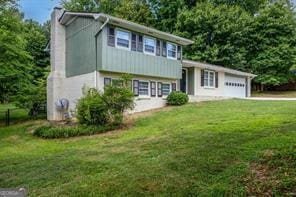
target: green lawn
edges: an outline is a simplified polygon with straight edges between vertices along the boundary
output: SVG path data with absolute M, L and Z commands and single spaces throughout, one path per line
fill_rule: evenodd
M 0 125 L 6 124 L 5 123 L 5 114 L 9 108 L 10 110 L 10 119 L 11 123 L 17 122 L 22 120 L 26 120 L 29 119 L 28 112 L 27 110 L 23 109 L 21 109 L 17 107 L 13 104 L 9 103 L 11 104 L 0 104 Z
M 59 140 L 48 140 L 40 139 L 31 135 L 32 128 L 42 122 L 29 122 L 5 128 L 0 128 L 0 188 L 23 187 L 28 188 L 30 196 L 97 196 L 101 194 L 112 196 L 117 195 L 162 195 L 187 196 L 196 194 L 203 196 L 257 195 L 284 194 L 289 195 L 296 191 L 296 101 L 266 101 L 228 100 L 226 101 L 206 102 L 171 108 L 146 116 L 138 117 L 130 128 L 99 135 Z
M 265 91 L 263 92 L 252 92 L 252 97 L 266 97 L 283 98 L 296 98 L 296 91 Z

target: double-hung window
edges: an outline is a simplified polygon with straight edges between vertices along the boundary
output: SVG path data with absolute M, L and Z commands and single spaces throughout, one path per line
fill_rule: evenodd
M 169 43 L 167 45 L 167 57 L 170 59 L 177 59 L 177 46 L 175 44 Z
M 169 95 L 171 90 L 170 89 L 170 83 L 162 83 L 162 96 L 166 96 Z
M 139 96 L 149 96 L 149 82 L 147 81 L 139 81 Z
M 205 70 L 204 73 L 204 86 L 207 87 L 215 87 L 215 72 L 213 71 L 209 71 Z
M 129 32 L 117 29 L 116 34 L 116 46 L 120 48 L 130 49 L 130 34 Z
M 144 53 L 149 54 L 155 55 L 156 49 L 156 43 L 155 39 L 147 37 L 144 37 Z

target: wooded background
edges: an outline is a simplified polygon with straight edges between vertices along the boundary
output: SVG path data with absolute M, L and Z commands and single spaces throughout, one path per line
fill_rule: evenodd
M 270 87 L 284 84 L 296 79 L 292 71 L 296 69 L 296 23 L 294 6 L 290 0 L 166 0 L 61 0 L 61 6 L 70 11 L 101 12 L 115 16 L 194 40 L 194 44 L 184 48 L 184 58 L 215 64 L 256 74 L 255 82 Z M 0 102 L 17 101 L 21 106 L 29 109 L 40 105 L 46 101 L 46 80 L 49 70 L 49 53 L 44 51 L 49 39 L 50 21 L 42 24 L 32 20 L 25 20 L 19 8 L 17 0 L 0 0 Z

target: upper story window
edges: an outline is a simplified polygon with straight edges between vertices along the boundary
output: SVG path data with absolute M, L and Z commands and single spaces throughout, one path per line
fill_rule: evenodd
M 177 46 L 175 44 L 169 43 L 167 45 L 167 57 L 171 59 L 177 59 Z
M 157 56 L 161 56 L 170 59 L 177 60 L 181 60 L 182 58 L 182 47 L 179 45 L 167 42 L 167 41 L 157 39 L 152 37 L 146 36 L 133 32 L 119 28 L 113 27 L 111 26 L 107 28 L 107 42 L 108 46 L 120 48 L 132 51 L 139 52 L 147 54 Z
M 145 53 L 155 55 L 156 47 L 156 43 L 155 39 L 147 37 L 144 37 L 144 51 Z
M 129 32 L 117 29 L 116 34 L 116 45 L 117 47 L 122 48 L 130 49 L 130 34 Z

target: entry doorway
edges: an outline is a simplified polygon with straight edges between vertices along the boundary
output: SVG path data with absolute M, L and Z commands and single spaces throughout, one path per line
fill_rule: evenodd
M 187 89 L 188 81 L 188 72 L 187 68 L 182 68 L 182 79 L 180 81 L 180 91 L 181 91 L 187 94 L 188 92 L 188 87 Z

